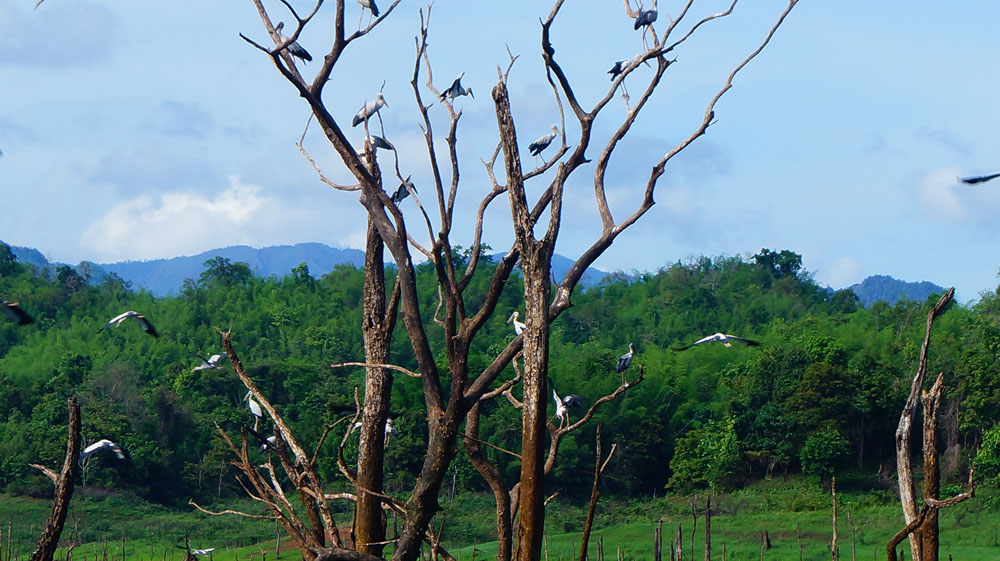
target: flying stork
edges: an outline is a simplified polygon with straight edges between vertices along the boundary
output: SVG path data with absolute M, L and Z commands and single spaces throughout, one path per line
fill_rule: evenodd
M 114 453 L 119 460 L 124 460 L 126 457 L 123 450 L 118 445 L 107 439 L 102 439 L 84 448 L 79 457 L 78 462 L 81 467 L 85 460 L 92 455 L 102 450 L 107 449 Z
M 760 343 L 756 341 L 740 337 L 719 332 L 705 337 L 687 345 L 673 349 L 679 352 L 700 344 L 714 342 L 721 342 L 726 347 L 732 347 L 732 343 L 740 343 L 747 346 L 758 346 Z
M 26 325 L 34 322 L 34 319 L 26 312 L 21 308 L 17 302 L 9 302 L 0 300 L 0 306 L 8 317 L 13 321 L 19 325 Z
M 98 330 L 99 332 L 112 326 L 119 327 L 125 321 L 133 317 L 139 324 L 142 330 L 155 338 L 158 337 L 158 333 L 145 316 L 130 310 L 116 316 Z

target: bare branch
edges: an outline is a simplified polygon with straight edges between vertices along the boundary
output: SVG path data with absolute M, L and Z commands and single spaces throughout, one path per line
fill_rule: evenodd
M 422 374 L 416 373 L 398 365 L 379 363 L 353 362 L 345 362 L 343 363 L 337 363 L 329 365 L 332 368 L 339 368 L 352 366 L 356 367 L 375 368 L 383 368 L 397 371 L 405 374 L 410 377 L 417 378 L 421 378 Z
M 304 138 L 313 117 L 311 112 L 302 134 L 296 145 L 302 154 L 312 166 L 317 173 L 321 181 L 337 190 L 346 191 L 360 191 L 360 184 L 348 185 L 344 185 L 338 184 L 327 178 L 319 166 L 304 147 Z
M 192 499 L 189 499 L 189 504 L 193 506 L 198 510 L 204 513 L 212 516 L 235 515 L 254 519 L 275 520 L 281 518 L 274 515 L 262 515 L 252 514 L 240 511 L 227 509 L 222 511 L 211 511 L 201 506 Z
M 28 465 L 41 471 L 45 475 L 52 480 L 53 484 L 58 484 L 58 475 L 55 471 L 51 469 L 46 466 L 39 464 L 29 463 Z

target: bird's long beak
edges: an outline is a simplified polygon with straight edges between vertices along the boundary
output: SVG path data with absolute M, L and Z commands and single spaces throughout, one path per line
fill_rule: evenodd
M 472 88 L 468 88 L 468 90 L 467 90 L 469 94 L 472 98 L 476 98 L 475 97 L 473 93 Z
M 506 322 L 508 324 L 512 322 L 510 321 L 513 321 L 517 315 L 516 312 L 510 315 Z

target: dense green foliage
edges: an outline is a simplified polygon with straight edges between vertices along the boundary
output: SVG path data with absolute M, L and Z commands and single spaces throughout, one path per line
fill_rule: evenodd
M 611 277 L 573 297 L 574 306 L 553 324 L 550 375 L 562 394 L 580 394 L 590 402 L 614 390 L 620 382 L 612 367 L 631 341 L 637 348 L 633 369 L 642 364 L 647 379 L 598 412 L 605 438 L 621 443 L 605 479 L 611 493 L 662 495 L 663 490 L 734 489 L 778 471 L 827 476 L 849 468 L 872 476 L 893 458 L 893 433 L 915 366 L 930 302 L 861 307 L 851 291 L 823 291 L 801 268 L 800 255 L 764 250 L 753 257 L 702 257 L 628 280 Z M 100 455 L 84 469 L 82 484 L 133 493 L 167 505 L 241 494 L 229 456 L 212 423 L 233 433 L 253 421 L 241 397 L 246 392 L 231 369 L 191 371 L 201 356 L 221 352 L 217 328 L 230 329 L 244 365 L 308 447 L 314 446 L 324 427 L 354 408 L 354 390 L 363 386 L 363 369 L 329 367 L 333 363 L 361 360 L 361 270 L 344 265 L 317 279 L 302 264 L 280 279 L 256 277 L 246 264 L 219 258 L 208 261 L 198 279 L 189 279 L 177 297 L 156 298 L 112 276 L 91 287 L 84 273 L 65 267 L 48 279 L 0 250 L 0 298 L 19 302 L 37 321 L 26 327 L 0 321 L 0 492 L 48 493 L 51 483 L 26 465 L 31 461 L 56 465 L 65 452 L 66 397 L 77 394 L 83 407 L 83 432 L 86 443 L 109 437 L 129 452 L 128 462 Z M 957 481 L 986 433 L 994 450 L 981 465 L 996 465 L 996 427 L 1000 414 L 1000 291 L 968 309 L 955 304 L 937 321 L 930 369 L 946 373 L 946 392 L 941 441 L 950 447 L 942 468 Z M 426 431 L 419 381 L 401 375 L 392 388 L 396 436 L 387 451 L 387 489 L 391 494 L 405 491 L 420 468 Z M 552 486 L 571 492 L 590 489 L 594 427 L 593 423 L 563 440 Z M 483 368 L 514 335 L 504 319 L 520 305 L 520 278 L 509 281 L 497 315 L 475 342 L 469 371 Z M 499 448 L 518 449 L 519 415 L 504 399 L 486 405 L 480 432 Z M 419 266 L 418 284 L 431 338 L 444 365 L 443 332 L 429 321 L 438 299 L 431 269 Z M 679 353 L 671 350 L 719 330 L 760 340 L 760 347 L 701 345 Z M 146 315 L 162 336 L 151 338 L 132 321 L 98 332 L 107 320 L 128 309 Z M 334 464 L 336 436 L 327 441 L 318 467 L 331 488 L 345 485 Z M 483 490 L 484 484 L 461 453 L 454 466 L 458 489 Z M 402 327 L 391 349 L 395 364 L 416 368 Z M 515 458 L 490 449 L 492 460 L 512 479 L 518 468 Z M 471 307 L 486 288 L 492 263 L 473 282 Z M 333 431 L 342 436 L 346 422 Z

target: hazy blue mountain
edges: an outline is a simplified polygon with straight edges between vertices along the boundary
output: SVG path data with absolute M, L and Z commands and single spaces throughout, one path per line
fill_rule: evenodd
M 18 262 L 35 265 L 39 267 L 47 267 L 48 261 L 44 255 L 38 250 L 34 248 L 19 246 L 10 246 L 11 249 Z
M 205 269 L 204 262 L 216 257 L 224 257 L 233 262 L 246 262 L 256 275 L 281 277 L 288 274 L 301 263 L 306 263 L 312 276 L 321 276 L 331 271 L 335 265 L 347 263 L 359 267 L 363 265 L 365 252 L 355 249 L 336 249 L 321 243 L 300 243 L 293 245 L 286 245 L 257 248 L 241 245 L 210 250 L 196 255 L 144 261 L 128 261 L 100 264 L 100 268 L 107 272 L 112 272 L 133 283 L 134 287 L 142 287 L 154 294 L 160 296 L 177 292 L 186 278 L 197 279 Z
M 901 300 L 925 301 L 932 294 L 945 292 L 944 288 L 928 281 L 910 282 L 899 280 L 887 275 L 872 275 L 862 281 L 849 287 L 859 298 L 866 308 L 876 302 L 882 301 L 893 304 Z

